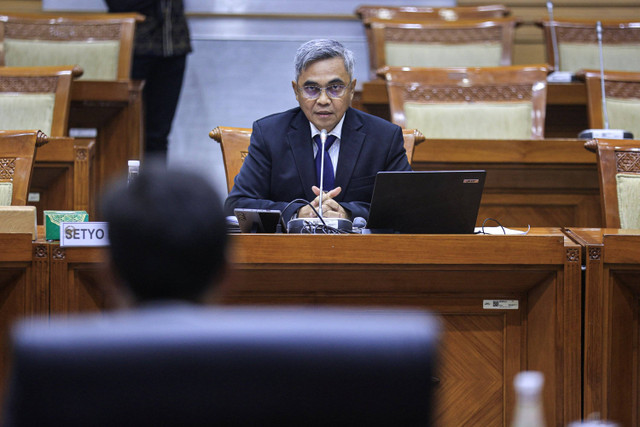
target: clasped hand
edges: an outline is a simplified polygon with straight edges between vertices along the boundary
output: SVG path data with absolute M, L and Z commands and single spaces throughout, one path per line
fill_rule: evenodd
M 345 209 L 337 202 L 333 199 L 341 193 L 341 187 L 336 187 L 328 192 L 324 192 L 322 202 L 322 216 L 329 218 L 347 218 L 348 215 Z M 298 214 L 298 218 L 312 218 L 317 216 L 309 205 L 306 205 L 299 209 Z M 317 197 L 310 203 L 317 211 L 318 209 L 320 201 L 320 189 L 313 185 L 312 190 Z

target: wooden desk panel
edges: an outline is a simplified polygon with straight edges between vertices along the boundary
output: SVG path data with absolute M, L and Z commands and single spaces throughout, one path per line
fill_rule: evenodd
M 112 177 L 125 172 L 127 168 L 127 161 L 131 159 L 141 159 L 144 151 L 144 131 L 142 111 L 142 89 L 145 83 L 138 81 L 79 81 L 73 82 L 71 95 L 70 128 L 97 128 L 97 134 L 95 156 L 95 164 L 96 172 L 95 185 L 98 190 Z
M 344 235 L 340 236 L 270 235 L 232 235 L 231 240 L 232 271 L 219 296 L 219 302 L 227 304 L 314 304 L 419 307 L 430 309 L 441 315 L 444 332 L 442 343 L 436 410 L 438 425 L 462 425 L 469 422 L 502 427 L 510 422 L 514 405 L 513 376 L 522 369 L 536 369 L 545 372 L 544 401 L 548 425 L 563 425 L 580 417 L 580 307 L 580 247 L 556 229 L 535 229 L 527 236 Z M 104 280 L 105 250 L 100 248 L 60 248 L 58 243 L 43 243 L 48 250 L 51 312 L 56 314 L 102 310 L 114 304 L 113 296 Z M 484 309 L 483 302 L 488 299 L 508 299 L 520 301 L 518 310 Z
M 48 266 L 48 253 L 46 247 L 41 248 L 32 243 L 32 234 L 0 234 L 0 349 L 0 402 L 2 400 L 9 364 L 9 332 L 12 325 L 15 321 L 23 317 L 48 314 L 49 295 L 48 290 L 49 277 Z
M 622 426 L 640 426 L 640 369 L 638 347 L 640 340 L 640 230 L 590 229 L 571 229 L 566 233 L 583 246 L 586 269 L 585 278 L 584 337 L 584 408 L 583 413 L 585 417 L 594 412 L 600 413 L 602 418 L 615 421 Z
M 38 202 L 27 203 L 36 207 L 39 213 L 38 222 L 42 225 L 43 218 L 41 214 L 44 210 L 84 210 L 88 212 L 91 220 L 94 220 L 96 191 L 94 163 L 95 141 L 91 139 L 60 137 L 51 137 L 49 143 L 38 148 L 35 159 L 34 170 L 29 192 L 38 193 L 40 198 Z
M 563 425 L 580 416 L 580 248 L 553 230 L 535 230 L 538 235 L 520 236 L 419 236 L 415 235 L 337 236 L 238 235 L 232 236 L 234 275 L 222 294 L 222 302 L 229 304 L 324 304 L 423 307 L 441 314 L 444 327 L 436 411 L 438 425 L 449 426 L 476 423 L 484 425 L 506 425 L 510 422 L 514 405 L 512 383 L 515 373 L 524 369 L 540 369 L 546 374 L 544 401 L 548 425 Z M 520 310 L 483 310 L 485 299 L 518 299 Z
M 441 170 L 480 169 L 488 171 L 477 223 L 480 226 L 485 218 L 495 218 L 506 227 L 562 227 L 574 224 L 578 227 L 601 227 L 600 198 L 596 156 L 584 148 L 584 141 L 575 139 L 547 139 L 543 140 L 427 140 L 416 147 L 412 167 L 416 170 Z

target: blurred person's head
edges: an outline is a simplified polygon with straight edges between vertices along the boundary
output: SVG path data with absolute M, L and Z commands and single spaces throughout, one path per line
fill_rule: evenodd
M 118 282 L 136 303 L 167 300 L 202 301 L 223 278 L 225 267 L 225 253 L 227 238 L 224 215 L 220 197 L 205 178 L 192 172 L 167 168 L 157 164 L 147 164 L 142 167 L 139 175 L 129 184 L 124 180 L 117 182 L 105 192 L 101 204 L 102 217 L 109 223 L 110 257 L 110 267 Z

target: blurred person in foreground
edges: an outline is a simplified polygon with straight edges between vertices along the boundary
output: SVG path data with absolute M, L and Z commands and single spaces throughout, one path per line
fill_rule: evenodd
M 117 183 L 106 191 L 101 204 L 102 216 L 109 225 L 109 268 L 121 293 L 135 305 L 157 301 L 177 301 L 200 302 L 210 297 L 217 284 L 223 281 L 226 269 L 225 258 L 227 236 L 221 200 L 217 193 L 204 177 L 188 171 L 167 168 L 159 164 L 153 164 L 143 167 L 138 177 L 128 184 L 123 180 Z

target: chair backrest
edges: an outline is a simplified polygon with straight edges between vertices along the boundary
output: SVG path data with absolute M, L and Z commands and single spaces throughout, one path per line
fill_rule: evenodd
M 0 206 L 26 206 L 29 185 L 30 185 L 33 170 L 34 158 L 37 146 L 40 146 L 48 142 L 47 136 L 40 131 L 35 130 L 13 131 L 8 131 L 0 130 Z
M 35 425 L 149 426 L 166 425 L 204 426 L 209 425 L 312 425 L 431 425 L 432 399 L 439 325 L 434 317 L 416 310 L 387 310 L 300 308 L 205 308 L 169 306 L 143 309 L 139 312 L 22 322 L 13 332 L 13 365 L 6 406 L 2 412 L 4 426 Z
M 414 20 L 398 20 L 370 19 L 365 24 L 371 31 L 372 46 L 370 62 L 372 75 L 383 66 L 440 67 L 476 67 L 502 66 L 511 65 L 515 30 L 519 20 L 512 18 L 496 18 L 491 20 L 426 21 Z
M 359 6 L 356 10 L 356 15 L 363 21 L 371 18 L 386 19 L 413 19 L 454 21 L 464 19 L 487 19 L 504 17 L 509 15 L 510 11 L 506 6 L 499 4 L 493 5 L 469 6 L 445 7 L 413 6 L 397 6 L 363 5 Z
M 538 23 L 543 27 L 547 61 L 555 70 L 568 71 L 574 73 L 582 69 L 600 69 L 599 51 L 596 28 L 597 20 L 556 20 L 552 22 L 545 20 Z M 603 63 L 606 70 L 633 71 L 640 71 L 640 22 L 624 21 L 602 20 Z M 554 29 L 558 49 L 557 53 L 559 64 L 556 63 L 552 39 L 552 33 Z
M 381 74 L 386 77 L 392 121 L 404 128 L 416 128 L 428 139 L 543 139 L 544 128 L 547 82 L 547 68 L 543 65 L 524 66 L 473 68 L 454 67 L 448 68 L 387 67 Z
M 81 79 L 110 81 L 129 79 L 132 58 L 135 22 L 143 18 L 139 14 L 104 14 L 66 14 L 62 15 L 42 14 L 16 14 L 0 16 L 0 33 L 2 48 L 0 52 L 0 65 L 11 66 L 45 66 L 78 65 L 85 71 Z
M 79 68 L 71 66 L 58 67 L 0 67 L 0 130 L 38 129 L 50 136 L 66 136 L 67 132 L 70 104 L 70 93 L 72 80 L 83 72 Z
M 246 156 L 248 151 L 252 129 L 248 128 L 241 128 L 218 126 L 209 133 L 209 137 L 220 143 L 223 159 L 228 190 L 230 192 L 234 184 L 234 178 L 238 174 Z M 403 129 L 404 147 L 406 151 L 409 163 L 411 163 L 415 147 L 425 140 L 424 136 L 416 129 Z
M 640 140 L 596 139 L 585 142 L 586 148 L 597 153 L 603 222 L 606 228 L 623 228 L 640 229 Z
M 631 132 L 635 138 L 640 138 L 640 72 L 622 72 L 607 71 L 604 73 L 605 101 L 609 129 L 623 129 Z M 591 128 L 601 129 L 605 127 L 604 113 L 602 99 L 601 76 L 599 71 L 591 70 L 585 70 L 577 75 L 586 81 L 589 124 Z

